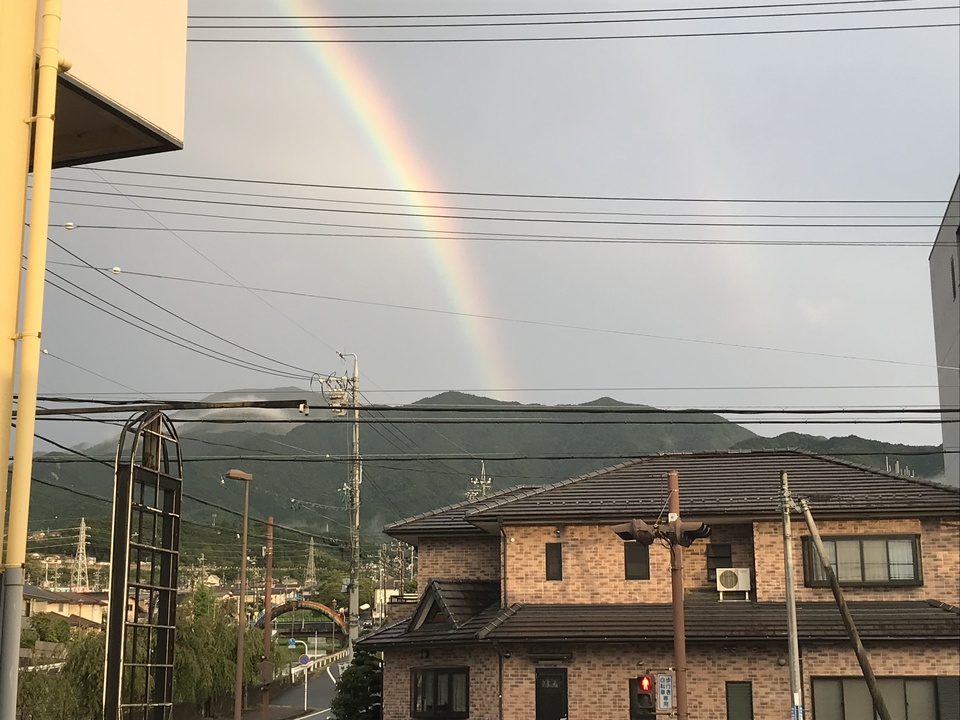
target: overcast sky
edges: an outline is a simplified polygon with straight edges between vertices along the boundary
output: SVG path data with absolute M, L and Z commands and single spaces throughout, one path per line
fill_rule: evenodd
M 665 2 L 653 5 L 600 2 L 260 2 L 190 2 L 190 15 L 342 16 L 531 13 L 514 18 L 288 19 L 283 24 L 569 22 L 577 24 L 429 29 L 189 30 L 190 39 L 463 39 L 471 42 L 188 43 L 186 133 L 183 151 L 56 172 L 51 217 L 50 280 L 103 308 L 106 301 L 218 356 L 206 357 L 144 332 L 47 285 L 40 394 L 195 398 L 227 389 L 307 385 L 303 375 L 348 371 L 334 351 L 358 353 L 365 397 L 372 402 L 404 403 L 449 389 L 523 402 L 577 403 L 603 396 L 666 408 L 934 406 L 938 403 L 927 257 L 960 167 L 960 12 L 916 10 L 934 3 L 894 2 L 779 5 L 765 12 L 884 11 L 758 19 L 690 19 L 744 11 L 689 12 L 703 4 Z M 938 444 L 939 425 L 751 425 L 766 436 L 792 429 L 822 435 L 854 434 L 897 442 Z M 949 27 L 797 33 L 782 30 L 944 24 Z M 190 21 L 197 24 L 278 24 L 274 21 Z M 40 423 L 37 431 L 68 436 L 63 427 Z M 642 7 L 647 14 L 583 14 Z M 235 359 L 269 368 L 273 373 L 227 364 Z M 100 274 L 82 264 L 122 271 Z M 555 39 L 479 42 L 505 38 Z

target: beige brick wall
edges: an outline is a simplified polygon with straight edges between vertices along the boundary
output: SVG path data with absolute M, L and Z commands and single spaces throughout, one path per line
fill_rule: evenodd
M 960 650 L 955 643 L 928 641 L 921 643 L 867 643 L 865 646 L 874 674 L 878 676 L 960 676 Z M 863 676 L 855 655 L 849 643 L 823 644 L 802 648 L 802 665 L 805 707 L 809 710 L 812 706 L 811 678 L 818 676 Z
M 551 526 L 536 527 L 516 526 L 506 530 L 506 588 L 507 604 L 519 601 L 534 603 L 595 603 L 604 604 L 650 602 L 665 603 L 671 601 L 670 558 L 667 550 L 657 543 L 650 547 L 650 580 L 626 580 L 624 574 L 623 543 L 608 526 Z M 734 566 L 753 567 L 752 534 L 751 525 L 716 527 L 710 541 L 730 544 Z M 715 587 L 715 583 L 707 582 L 706 557 L 707 541 L 701 540 L 684 550 L 684 575 L 686 588 Z M 559 541 L 563 546 L 563 581 L 546 581 L 545 544 Z
M 877 520 L 823 520 L 816 523 L 821 535 L 874 534 L 903 533 L 920 535 L 921 564 L 924 584 L 916 587 L 890 587 L 844 588 L 844 594 L 847 601 L 866 600 L 914 600 L 932 598 L 960 606 L 960 524 L 952 520 L 881 519 Z M 754 543 L 757 601 L 783 601 L 785 597 L 782 530 L 780 522 L 756 522 L 754 526 Z M 832 597 L 831 589 L 804 587 L 802 538 L 809 535 L 805 523 L 792 521 L 795 593 L 798 601 L 810 600 L 831 601 Z
M 629 680 L 645 671 L 673 666 L 672 644 L 638 646 L 612 643 L 601 647 L 575 646 L 502 646 L 500 651 L 511 656 L 503 658 L 503 720 L 529 720 L 536 716 L 535 680 L 538 656 L 567 654 L 568 658 L 560 665 L 567 668 L 569 720 L 626 719 L 629 715 Z M 747 680 L 752 684 L 754 716 L 757 720 L 790 717 L 789 671 L 785 643 L 698 644 L 688 647 L 688 708 L 690 720 L 720 720 L 726 717 L 726 682 Z M 483 647 L 472 650 L 430 650 L 430 658 L 420 659 L 417 651 L 389 652 L 386 659 L 384 681 L 384 720 L 409 720 L 410 667 L 471 666 L 470 683 L 471 720 L 492 720 L 498 717 L 498 659 L 492 648 Z M 879 676 L 960 675 L 960 651 L 950 643 L 929 643 L 868 644 L 875 671 Z M 806 716 L 812 717 L 810 677 L 822 675 L 860 676 L 860 669 L 849 645 L 837 643 L 802 647 Z
M 503 720 L 528 720 L 535 717 L 536 703 L 535 679 L 538 657 L 567 655 L 561 666 L 567 668 L 569 720 L 626 719 L 629 715 L 629 680 L 643 672 L 673 666 L 673 644 L 661 643 L 642 646 L 612 643 L 600 646 L 503 645 Z M 790 699 L 786 643 L 736 643 L 688 644 L 688 707 L 690 720 L 720 720 L 726 717 L 726 682 L 749 681 L 752 686 L 755 719 L 760 720 L 789 717 Z M 498 657 L 494 647 L 479 645 L 469 649 L 429 649 L 427 658 L 420 657 L 421 650 L 388 651 L 384 668 L 384 720 L 410 720 L 410 668 L 470 666 L 470 720 L 499 720 Z M 867 649 L 877 676 L 960 676 L 960 650 L 954 642 L 929 642 L 867 643 Z M 861 672 L 849 643 L 815 643 L 801 646 L 806 717 L 812 717 L 810 678 L 817 676 L 861 676 Z
M 422 594 L 428 581 L 433 578 L 456 579 L 489 580 L 498 581 L 500 577 L 500 546 L 498 536 L 472 538 L 422 538 L 418 546 L 418 595 Z
M 498 684 L 499 680 L 498 657 L 492 646 L 475 646 L 471 648 L 461 648 L 389 651 L 385 654 L 383 688 L 384 720 L 411 720 L 411 670 L 415 668 L 442 667 L 470 667 L 469 692 L 470 720 L 499 720 Z M 425 652 L 428 657 L 420 657 Z

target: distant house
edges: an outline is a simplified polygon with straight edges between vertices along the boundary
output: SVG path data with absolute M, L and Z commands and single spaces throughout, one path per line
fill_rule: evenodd
M 960 405 L 960 324 L 960 178 L 959 176 L 929 258 L 940 406 L 954 411 L 941 413 L 945 476 L 945 482 L 960 487 L 960 412 L 955 412 Z
M 29 617 L 38 613 L 51 613 L 62 616 L 73 625 L 81 627 L 102 627 L 106 617 L 107 603 L 101 594 L 91 594 L 68 592 L 54 592 L 30 585 L 24 585 L 24 616 Z
M 625 720 L 636 717 L 636 676 L 674 666 L 669 550 L 655 543 L 649 547 L 621 540 L 610 527 L 636 517 L 651 522 L 663 514 L 667 499 L 665 472 L 679 470 L 682 517 L 709 523 L 713 534 L 683 551 L 690 720 L 761 720 L 790 717 L 786 606 L 779 475 L 787 470 L 793 493 L 809 497 L 822 534 L 893 716 L 905 720 L 956 720 L 960 714 L 960 496 L 958 489 L 791 450 L 658 455 L 543 487 L 516 488 L 391 524 L 384 532 L 418 548 L 420 600 L 411 615 L 360 639 L 356 647 L 384 653 L 384 720 L 415 718 L 491 720 Z M 793 546 L 805 717 L 820 720 L 873 718 L 867 690 L 835 604 L 815 561 L 806 526 L 793 523 Z

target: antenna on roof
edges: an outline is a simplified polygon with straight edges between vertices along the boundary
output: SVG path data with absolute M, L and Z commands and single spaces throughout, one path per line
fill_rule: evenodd
M 474 487 L 466 491 L 465 496 L 468 501 L 473 502 L 486 497 L 492 484 L 492 478 L 487 478 L 485 471 L 485 462 L 481 459 L 481 473 L 479 477 L 474 477 L 469 480 Z

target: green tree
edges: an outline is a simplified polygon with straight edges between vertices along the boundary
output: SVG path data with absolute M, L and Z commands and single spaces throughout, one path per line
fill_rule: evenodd
M 334 717 L 338 720 L 382 720 L 382 669 L 380 661 L 374 656 L 360 650 L 355 655 L 352 662 L 342 675 L 337 685 L 337 691 L 331 706 Z
M 174 698 L 176 702 L 193 703 L 205 714 L 209 712 L 213 701 L 232 690 L 235 670 L 236 622 L 215 599 L 208 587 L 200 585 L 190 599 L 178 608 L 174 661 Z
M 17 706 L 17 716 L 19 720 L 35 720 L 61 718 L 69 718 L 79 720 L 88 720 L 76 713 L 76 699 L 66 677 L 61 673 L 38 671 L 20 673 L 18 683 Z
M 102 718 L 102 699 L 104 675 L 105 649 L 105 633 L 94 630 L 77 630 L 73 636 L 63 670 L 63 675 L 67 681 L 76 703 L 74 715 L 69 716 L 82 720 L 93 720 Z
M 39 613 L 32 616 L 31 622 L 38 635 L 38 639 L 42 641 L 60 643 L 67 643 L 70 639 L 70 626 L 66 619 L 53 613 Z

